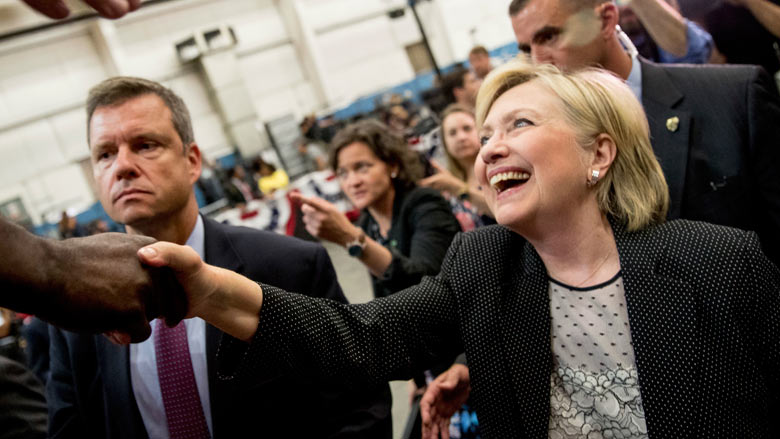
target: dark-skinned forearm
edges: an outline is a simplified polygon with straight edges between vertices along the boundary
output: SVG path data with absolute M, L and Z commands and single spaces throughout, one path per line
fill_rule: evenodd
M 54 251 L 54 243 L 34 235 L 4 219 L 0 218 L 0 272 L 0 306 L 27 313 L 36 313 L 38 307 L 45 307 L 50 303 L 49 280 L 49 273 L 52 267 L 52 259 Z

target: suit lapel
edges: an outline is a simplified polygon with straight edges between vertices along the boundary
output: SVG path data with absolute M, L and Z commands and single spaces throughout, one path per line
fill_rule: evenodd
M 112 426 L 105 434 L 116 437 L 146 437 L 147 433 L 136 402 L 132 388 L 130 375 L 129 352 L 129 347 L 115 345 L 102 336 L 95 336 L 96 350 L 98 361 L 98 373 L 103 381 L 109 385 L 103 385 L 104 392 L 106 416 L 110 416 L 110 422 L 105 423 Z M 118 431 L 110 431 L 114 429 Z
M 225 403 L 220 403 L 225 400 L 222 394 L 229 383 L 220 382 L 216 372 L 217 370 L 217 364 L 216 359 L 218 347 L 223 333 L 215 327 L 207 323 L 206 328 L 206 349 L 207 371 L 209 387 L 209 396 L 212 420 L 213 437 L 220 437 L 222 427 L 225 423 L 226 416 L 230 415 L 224 412 Z
M 216 222 L 203 217 L 204 229 L 204 258 L 205 262 L 236 272 L 243 273 L 245 264 L 239 254 L 233 246 L 232 242 L 223 230 L 223 226 Z
M 673 268 L 665 266 L 665 248 L 658 245 L 655 232 L 651 230 L 637 233 L 628 233 L 613 223 L 621 264 L 631 333 L 639 378 L 640 390 L 650 435 L 657 437 L 684 437 L 686 432 L 696 431 L 695 421 L 700 418 L 696 412 L 699 405 L 696 399 L 698 384 L 697 371 L 702 370 L 699 337 L 697 296 L 689 285 L 671 275 Z
M 683 192 L 686 176 L 691 134 L 691 114 L 678 108 L 685 95 L 675 86 L 664 69 L 651 63 L 642 60 L 642 103 L 648 118 L 652 146 L 660 163 L 669 187 L 671 202 L 668 218 L 679 218 L 682 212 Z
M 218 437 L 230 415 L 224 412 L 224 395 L 228 395 L 231 383 L 220 381 L 217 376 L 217 364 L 216 360 L 218 347 L 223 335 L 222 331 L 207 323 L 206 328 L 206 346 L 207 368 L 209 387 L 209 396 L 212 418 L 212 425 L 214 436 Z M 244 270 L 244 263 L 220 224 L 204 217 L 204 261 L 209 264 L 217 266 L 243 274 Z
M 524 437 L 546 437 L 549 421 L 551 358 L 549 297 L 546 271 L 542 262 L 531 245 L 526 242 L 521 249 L 519 258 L 512 258 L 511 268 L 503 278 L 512 280 L 502 285 L 504 301 L 501 312 L 502 316 L 504 350 L 507 361 L 510 378 L 516 397 L 518 408 L 512 415 L 517 417 Z M 547 408 L 540 411 L 540 407 Z

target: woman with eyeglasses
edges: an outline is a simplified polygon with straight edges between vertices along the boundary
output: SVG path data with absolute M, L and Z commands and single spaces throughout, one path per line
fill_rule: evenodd
M 331 163 L 343 191 L 355 207 L 361 210 L 361 215 L 355 224 L 329 202 L 319 198 L 294 195 L 295 199 L 302 203 L 303 220 L 307 229 L 313 236 L 345 246 L 351 256 L 358 258 L 370 270 L 376 298 L 386 296 L 420 282 L 423 276 L 437 274 L 451 241 L 460 228 L 447 203 L 436 190 L 417 187 L 415 183 L 422 174 L 422 167 L 418 156 L 407 146 L 406 142 L 378 121 L 364 120 L 346 127 L 335 136 L 332 142 Z

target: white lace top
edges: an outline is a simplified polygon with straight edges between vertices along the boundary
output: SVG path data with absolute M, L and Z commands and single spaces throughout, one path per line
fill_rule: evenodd
M 553 369 L 551 376 L 551 407 L 549 429 L 549 439 L 648 438 L 637 375 L 636 366 L 630 332 L 622 279 L 620 271 L 613 279 L 600 285 L 583 289 L 567 286 L 551 279 L 549 287 L 552 334 Z

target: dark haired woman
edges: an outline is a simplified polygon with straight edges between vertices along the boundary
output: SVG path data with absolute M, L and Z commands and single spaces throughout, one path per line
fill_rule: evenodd
M 303 219 L 308 231 L 316 237 L 344 245 L 351 255 L 359 259 L 370 270 L 376 297 L 385 296 L 419 283 L 423 276 L 438 273 L 445 254 L 454 236 L 460 229 L 448 203 L 434 190 L 414 186 L 422 172 L 418 157 L 399 136 L 395 135 L 382 123 L 372 120 L 364 120 L 346 127 L 335 136 L 332 142 L 331 165 L 339 179 L 342 190 L 356 208 L 361 209 L 361 215 L 355 226 L 336 207 L 324 200 L 294 195 L 302 204 Z

